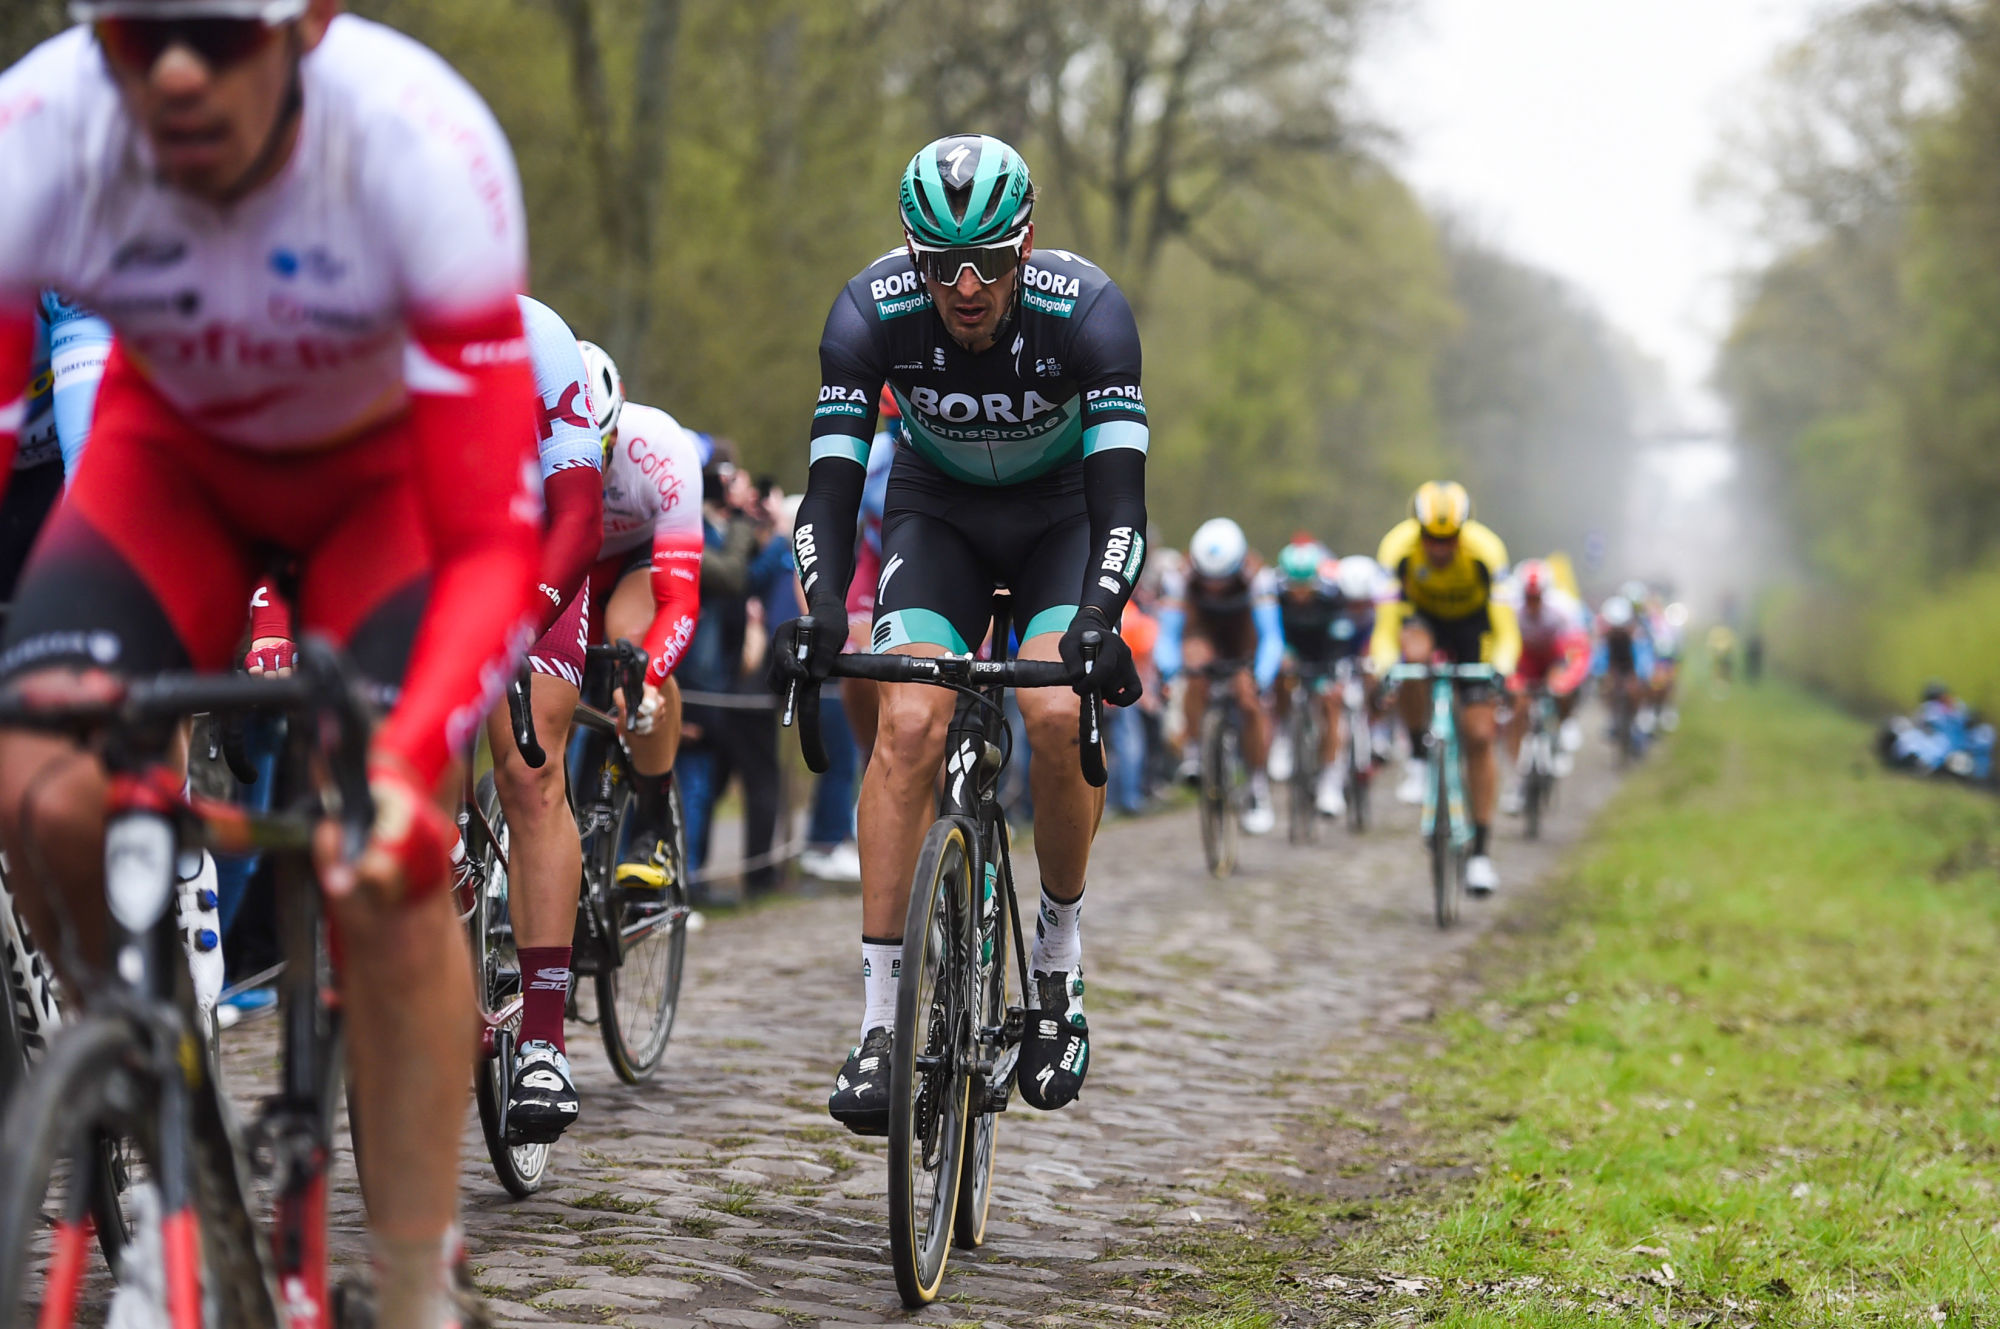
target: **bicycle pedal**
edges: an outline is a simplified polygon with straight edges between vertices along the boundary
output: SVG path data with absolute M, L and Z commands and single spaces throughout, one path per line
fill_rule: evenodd
M 1025 1036 L 1027 1018 L 1025 1008 L 1011 1005 L 1007 1010 L 1002 1026 L 1002 1038 L 1003 1044 L 1010 1047 L 1019 1045 Z

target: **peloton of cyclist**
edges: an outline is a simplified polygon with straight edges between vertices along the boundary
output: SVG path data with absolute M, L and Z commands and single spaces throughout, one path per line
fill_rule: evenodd
M 809 613 L 779 628 L 772 652 L 773 687 L 822 681 L 845 643 L 856 526 L 879 396 L 886 381 L 899 406 L 903 429 L 887 484 L 871 648 L 876 652 L 933 656 L 973 652 L 987 636 L 995 580 L 1010 587 L 1020 657 L 1081 665 L 1085 633 L 1104 635 L 1094 680 L 1109 702 L 1129 706 L 1141 693 L 1130 651 L 1114 630 L 1144 563 L 1146 423 L 1137 328 L 1127 301 L 1104 271 L 1074 253 L 1033 247 L 1034 186 L 1019 153 L 993 137 L 960 134 L 928 144 L 908 163 L 899 192 L 904 244 L 862 270 L 835 300 L 821 341 L 822 385 L 814 414 L 811 470 L 792 539 Z M 950 692 L 909 684 L 881 687 L 876 736 L 859 803 L 864 997 L 860 1042 L 839 1070 L 828 1112 L 860 1134 L 886 1133 L 901 932 L 955 699 Z M 1065 1106 L 1081 1088 L 1089 1058 L 1078 922 L 1090 847 L 1104 804 L 1078 769 L 1078 696 L 1056 688 L 1019 693 L 1033 756 L 1030 770 L 1042 891 L 1031 962 L 1031 1007 L 1017 1078 L 1024 1100 L 1043 1109 Z
M 1509 690 L 1521 703 L 1511 707 L 1504 735 L 1511 773 L 1500 805 L 1504 814 L 1517 815 L 1523 807 L 1519 759 L 1531 716 L 1526 701 L 1537 687 L 1547 687 L 1560 721 L 1555 774 L 1567 775 L 1573 753 L 1581 744 L 1580 722 L 1574 717 L 1590 662 L 1590 639 L 1581 604 L 1557 584 L 1547 561 L 1529 558 L 1520 564 L 1502 587 L 1503 598 L 1515 608 L 1522 645 L 1518 665 L 1508 684 Z
M 361 859 L 322 867 L 345 948 L 340 982 L 357 1115 L 373 1124 L 363 1157 L 380 1323 L 400 1328 L 452 1324 L 458 1153 L 472 1061 L 473 990 L 464 937 L 445 891 L 452 824 L 431 793 L 459 787 L 446 773 L 529 631 L 540 509 L 531 490 L 536 404 L 517 301 L 526 273 L 525 215 L 511 152 L 488 108 L 441 58 L 393 30 L 338 12 L 337 0 L 75 0 L 77 27 L 36 48 L 0 82 L 0 467 L 10 470 L 39 292 L 52 287 L 105 317 L 118 335 L 96 403 L 90 448 L 23 573 L 0 657 L 0 674 L 59 691 L 96 669 L 127 676 L 229 666 L 266 552 L 300 560 L 304 624 L 337 640 L 394 706 L 374 738 L 370 777 L 379 816 Z M 13 863 L 32 925 L 50 938 L 63 911 L 89 955 L 103 910 L 102 767 L 69 742 L 16 731 L 0 735 L 0 831 Z
M 1202 670 L 1218 661 L 1246 663 L 1221 684 L 1233 691 L 1242 721 L 1241 751 L 1249 771 L 1250 797 L 1241 815 L 1242 829 L 1252 835 L 1268 834 L 1276 825 L 1268 771 L 1272 729 L 1261 700 L 1276 682 L 1285 652 L 1275 574 L 1255 557 L 1240 526 L 1229 518 L 1214 518 L 1200 525 L 1188 543 L 1186 570 L 1171 570 L 1162 578 L 1162 608 L 1153 658 L 1164 681 L 1187 674 L 1182 700 L 1187 741 L 1180 774 L 1185 781 L 1199 775 L 1199 736 L 1211 680 Z
M 1376 559 L 1397 581 L 1400 598 L 1380 611 L 1370 653 L 1380 673 L 1399 660 L 1426 664 L 1438 655 L 1453 664 L 1489 663 L 1503 680 L 1514 672 L 1521 648 L 1515 613 L 1493 593 L 1507 569 L 1507 552 L 1499 537 L 1472 517 L 1471 499 L 1457 482 L 1427 482 L 1414 493 L 1410 516 L 1385 535 Z M 1498 875 L 1491 856 L 1490 827 L 1500 789 L 1496 734 L 1497 699 L 1494 688 L 1477 684 L 1458 687 L 1459 725 L 1464 744 L 1474 837 L 1465 873 L 1466 890 L 1484 896 L 1498 888 Z M 1399 802 L 1423 801 L 1423 751 L 1428 740 L 1429 694 L 1423 685 L 1411 681 L 1400 688 L 1397 705 L 1412 741 L 1413 756 L 1398 795 Z

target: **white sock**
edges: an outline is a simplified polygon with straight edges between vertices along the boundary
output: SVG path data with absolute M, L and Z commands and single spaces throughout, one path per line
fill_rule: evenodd
M 400 1239 L 374 1234 L 371 1239 L 374 1271 L 376 1277 L 377 1323 L 388 1325 L 444 1325 L 454 1322 L 456 1315 L 450 1299 L 451 1270 L 460 1244 L 455 1224 L 439 1239 Z
M 863 1038 L 871 1028 L 885 1027 L 893 1030 L 896 1024 L 897 994 L 903 948 L 902 941 L 884 943 L 863 939 L 864 1012 L 861 1029 Z
M 1081 954 L 1079 927 L 1082 897 L 1066 903 L 1053 899 L 1044 887 L 1041 894 L 1030 968 L 1032 972 L 1051 974 L 1073 969 L 1080 964 Z

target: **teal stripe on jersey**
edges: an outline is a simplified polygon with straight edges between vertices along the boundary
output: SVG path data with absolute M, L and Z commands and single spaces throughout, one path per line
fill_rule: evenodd
M 868 441 L 849 435 L 826 435 L 812 440 L 810 461 L 815 464 L 825 457 L 841 457 L 866 466 L 870 448 Z
M 1147 425 L 1128 420 L 1115 420 L 1091 427 L 1083 432 L 1083 453 L 1087 457 L 1108 449 L 1129 448 L 1145 453 L 1149 451 L 1149 429 Z
M 991 425 L 969 427 L 1026 436 L 982 440 L 961 440 L 944 437 L 924 423 L 922 414 L 905 414 L 906 442 L 947 476 L 969 483 L 988 486 L 1016 484 L 1039 477 L 1082 457 L 1082 436 L 1078 403 L 1073 400 L 1061 406 L 1061 419 L 1048 428 L 1031 432 L 1031 427 Z

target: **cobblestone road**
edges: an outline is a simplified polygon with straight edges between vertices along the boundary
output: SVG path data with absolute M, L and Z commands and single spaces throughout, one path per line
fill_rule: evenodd
M 464 1217 L 479 1279 L 503 1324 L 622 1324 L 637 1329 L 873 1324 L 1104 1325 L 1159 1321 L 1160 1312 L 1132 1304 L 1116 1278 L 1157 1264 L 1118 1257 L 1153 1229 L 1242 1220 L 1216 1184 L 1238 1169 L 1301 1176 L 1287 1150 L 1287 1116 L 1339 1093 L 1349 1064 L 1399 1023 L 1425 1018 L 1453 959 L 1557 861 L 1610 789 L 1600 754 L 1588 752 L 1540 844 L 1526 844 L 1511 826 L 1496 847 L 1508 888 L 1499 900 L 1467 904 L 1464 925 L 1447 935 L 1434 928 L 1412 810 L 1387 805 L 1365 837 L 1331 826 L 1313 848 L 1246 838 L 1237 877 L 1219 884 L 1203 875 L 1191 812 L 1109 826 L 1099 841 L 1084 928 L 1094 1051 L 1087 1090 L 1070 1110 L 1045 1116 L 1016 1103 L 1004 1118 L 988 1246 L 954 1254 L 943 1301 L 913 1316 L 901 1310 L 888 1261 L 884 1147 L 848 1136 L 823 1111 L 831 1075 L 856 1033 L 858 901 L 850 895 L 793 902 L 708 922 L 692 939 L 680 1021 L 657 1080 L 637 1090 L 616 1082 L 590 1028 L 571 1026 L 584 1115 L 559 1148 L 543 1193 L 515 1203 L 494 1180 L 469 1113 Z M 346 1159 L 337 1222 L 347 1249 L 359 1250 L 359 1209 Z M 240 1070 L 261 1058 L 256 1026 L 229 1035 Z M 1032 856 L 1023 855 L 1024 898 L 1034 898 Z

